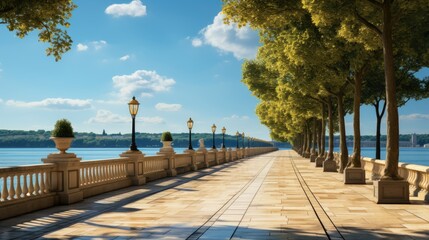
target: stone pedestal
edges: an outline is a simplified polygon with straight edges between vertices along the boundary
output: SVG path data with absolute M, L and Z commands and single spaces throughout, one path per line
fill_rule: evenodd
M 133 185 L 142 185 L 146 183 L 146 177 L 142 174 L 144 174 L 143 167 L 143 159 L 145 155 L 140 151 L 136 151 L 128 150 L 119 155 L 121 156 L 119 157 L 126 157 L 130 159 L 130 160 L 127 164 L 127 176 L 131 178 L 133 183 Z
M 311 154 L 310 157 L 310 162 L 315 162 L 317 157 L 317 155 L 315 154 Z
M 157 151 L 157 155 L 164 155 L 168 160 L 168 164 L 167 175 L 170 176 L 176 176 L 177 174 L 174 158 L 175 153 L 173 148 L 171 147 L 162 147 L 158 153 Z
M 59 204 L 70 204 L 78 202 L 83 200 L 83 193 L 80 188 L 80 164 L 81 158 L 77 158 L 75 154 L 71 153 L 52 153 L 54 154 L 49 154 L 47 158 L 43 158 L 41 162 L 47 163 L 51 163 L 55 164 L 55 169 L 51 172 L 50 179 L 51 187 L 50 192 L 57 192 L 59 199 Z
M 184 151 L 184 153 L 189 154 L 191 157 L 191 170 L 193 171 L 197 171 L 198 169 L 198 165 L 197 167 L 196 161 L 195 150 L 191 149 L 193 150 L 188 149 Z
M 315 167 L 322 167 L 323 165 L 323 161 L 324 163 L 325 159 L 324 157 L 317 157 L 315 161 Z
M 365 184 L 365 171 L 361 168 L 346 168 L 344 172 L 344 183 L 347 184 Z
M 391 204 L 405 204 L 409 203 L 409 183 L 405 180 L 381 180 L 377 181 L 374 181 L 374 194 L 375 200 L 377 204 L 382 204 L 386 203 Z
M 219 161 L 217 157 L 217 154 L 218 150 L 216 149 L 212 149 L 214 148 L 211 149 L 208 151 L 213 153 L 216 165 L 219 165 Z
M 325 160 L 323 163 L 323 172 L 337 172 L 337 168 L 336 163 L 334 160 Z

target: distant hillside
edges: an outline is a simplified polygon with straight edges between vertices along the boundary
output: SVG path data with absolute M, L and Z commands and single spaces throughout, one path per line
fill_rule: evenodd
M 28 148 L 43 148 L 54 147 L 53 141 L 49 139 L 51 135 L 50 131 L 39 130 L 35 131 L 7 130 L 0 130 L 0 148 L 17 148 L 21 147 Z M 90 132 L 92 133 L 75 133 L 76 138 L 71 146 L 79 148 L 102 148 L 129 147 L 131 140 L 131 134 L 97 134 Z M 136 133 L 136 142 L 139 147 L 160 147 L 163 145 L 160 142 L 161 133 Z M 198 139 L 204 138 L 206 147 L 212 147 L 212 134 L 206 133 L 196 133 L 192 135 L 192 144 L 194 148 L 198 148 Z M 173 133 L 174 145 L 176 147 L 188 148 L 188 133 Z M 225 143 L 226 147 L 236 147 L 236 136 L 225 135 Z M 216 134 L 216 146 L 220 147 L 222 140 L 222 134 Z M 268 143 L 259 142 L 252 145 L 255 146 L 268 146 Z M 245 140 L 245 145 L 247 148 L 247 137 Z M 239 143 L 242 147 L 241 137 Z

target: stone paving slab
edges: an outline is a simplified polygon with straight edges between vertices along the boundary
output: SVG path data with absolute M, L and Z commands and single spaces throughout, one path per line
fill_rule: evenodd
M 67 206 L 59 206 L 6 220 L 0 222 L 0 239 L 193 239 L 338 239 L 429 239 L 429 205 L 413 200 L 412 204 L 392 205 L 375 204 L 372 198 L 373 187 L 371 183 L 360 185 L 343 185 L 343 174 L 335 173 L 326 173 L 292 151 L 286 150 L 258 156 L 174 177 L 151 182 L 143 186 L 127 188 L 86 199 L 80 203 Z

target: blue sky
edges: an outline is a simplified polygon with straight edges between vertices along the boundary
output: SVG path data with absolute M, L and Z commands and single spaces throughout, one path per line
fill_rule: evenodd
M 229 134 L 239 131 L 258 138 L 269 139 L 269 130 L 260 123 L 254 111 L 258 101 L 241 82 L 241 65 L 244 58 L 253 58 L 257 50 L 258 38 L 256 33 L 247 28 L 239 29 L 235 26 L 227 26 L 222 23 L 221 0 L 207 0 L 203 1 L 187 0 L 176 1 L 166 0 L 80 0 L 74 2 L 79 6 L 74 11 L 68 31 L 74 42 L 72 49 L 64 55 L 61 61 L 55 62 L 53 58 L 44 56 L 46 45 L 38 42 L 36 32 L 21 40 L 4 27 L 0 27 L 0 129 L 21 129 L 26 130 L 51 129 L 58 118 L 70 119 L 76 131 L 101 133 L 104 128 L 109 133 L 130 132 L 130 120 L 127 103 L 133 95 L 141 102 L 136 129 L 140 132 L 187 132 L 186 122 L 190 116 L 194 118 L 194 132 L 210 132 L 210 126 L 214 123 L 220 128 L 225 126 Z M 416 102 L 410 101 L 406 106 L 400 109 L 401 121 L 400 133 L 429 133 L 429 100 Z M 362 119 L 362 134 L 372 134 L 375 130 L 375 114 L 372 108 L 363 106 Z M 352 135 L 350 115 L 347 119 L 347 133 Z M 421 75 L 428 75 L 427 71 Z

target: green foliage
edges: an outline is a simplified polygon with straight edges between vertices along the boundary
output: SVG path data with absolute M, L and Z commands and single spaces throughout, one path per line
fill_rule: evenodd
M 0 130 L 0 147 L 4 148 L 27 147 L 31 148 L 40 147 L 38 148 L 54 147 L 54 143 L 50 140 L 51 132 L 42 130 L 34 131 L 10 130 Z M 131 141 L 131 134 L 122 134 L 116 133 L 104 135 L 100 134 L 79 132 L 81 133 L 77 133 L 73 143 L 73 147 L 80 148 L 128 148 Z M 162 133 L 142 133 L 136 132 L 136 142 L 139 147 L 146 148 L 157 148 L 162 146 L 160 140 Z M 172 137 L 174 138 L 174 147 L 183 148 L 187 148 L 189 143 L 188 141 L 189 133 L 172 133 Z M 193 146 L 198 146 L 198 140 L 201 139 L 212 140 L 212 133 L 193 133 L 192 138 L 192 142 Z M 236 147 L 236 135 L 225 135 L 225 143 L 226 147 Z M 264 142 L 255 142 L 253 146 L 268 146 L 268 144 Z M 222 139 L 221 134 L 216 134 L 216 139 Z
M 163 132 L 161 137 L 161 141 L 173 141 L 173 139 L 171 133 L 168 131 L 164 132 Z
M 9 31 L 14 31 L 19 38 L 23 38 L 31 32 L 35 30 L 39 31 L 38 37 L 40 42 L 49 43 L 49 47 L 45 50 L 47 55 L 52 55 L 56 61 L 60 60 L 63 53 L 64 53 L 71 49 L 72 44 L 72 40 L 65 29 L 70 26 L 68 19 L 72 16 L 71 12 L 77 7 L 71 0 L 58 0 L 52 1 L 30 0 L 2 0 L 0 3 L 0 23 L 6 24 Z
M 53 130 L 51 133 L 52 135 L 52 137 L 74 137 L 73 129 L 70 122 L 66 119 L 61 119 L 57 121 Z

